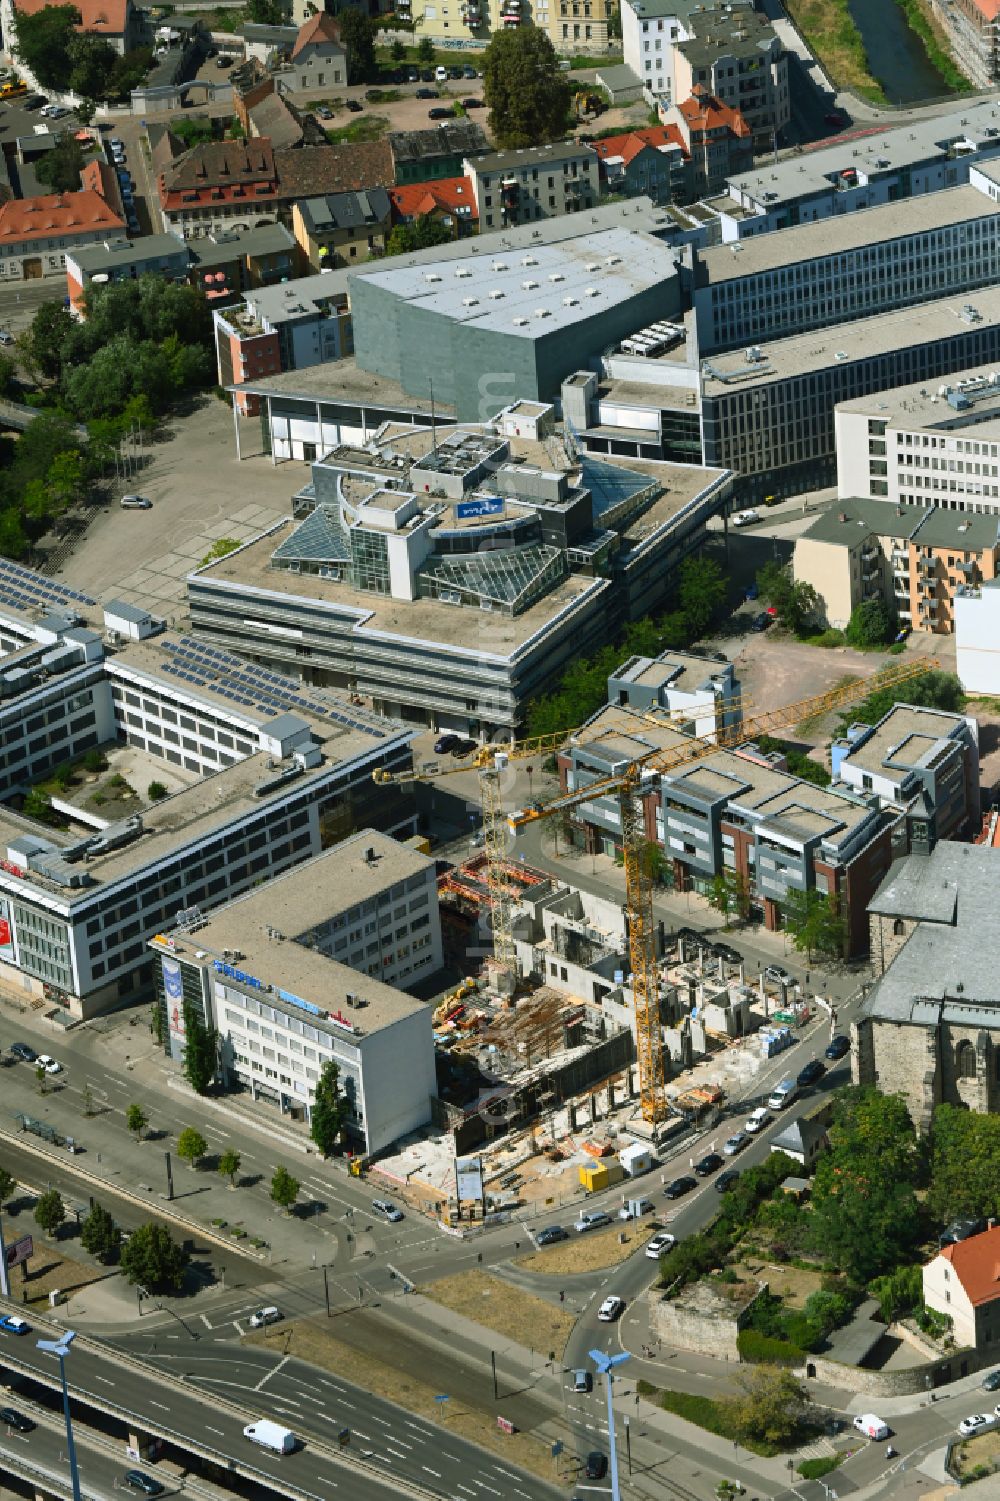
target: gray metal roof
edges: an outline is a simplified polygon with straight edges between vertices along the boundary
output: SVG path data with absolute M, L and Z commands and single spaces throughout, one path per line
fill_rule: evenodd
M 125 236 L 110 238 L 102 243 L 75 247 L 69 253 L 75 264 L 89 275 L 112 270 L 121 265 L 141 267 L 145 263 L 164 260 L 169 257 L 179 257 L 186 265 L 191 259 L 190 247 L 178 235 L 168 233 L 140 237 L 130 242 Z
M 588 145 L 575 142 L 559 142 L 548 145 L 471 155 L 468 162 L 478 174 L 546 167 L 555 163 L 585 160 L 592 161 L 596 172 L 599 160 L 596 153 Z
M 998 518 L 994 515 L 978 515 L 968 511 L 950 511 L 935 507 L 928 508 L 895 504 L 887 500 L 873 500 L 862 497 L 836 501 L 817 518 L 802 535 L 805 539 L 843 546 L 858 546 L 869 534 L 909 539 L 918 544 L 935 548 L 953 548 L 959 552 L 982 552 L 996 547 L 998 540 Z
M 362 227 L 368 224 L 378 224 L 388 219 L 392 210 L 388 192 L 382 186 L 367 190 L 343 192 L 300 200 L 299 210 L 307 230 L 319 233 L 342 229 Z

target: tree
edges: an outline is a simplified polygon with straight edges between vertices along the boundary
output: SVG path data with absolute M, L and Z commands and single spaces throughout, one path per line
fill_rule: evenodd
M 811 1236 L 814 1246 L 857 1286 L 867 1285 L 871 1279 L 905 1260 L 920 1237 L 920 1215 L 915 1190 L 923 1171 L 922 1151 L 904 1101 L 898 1096 L 883 1095 L 870 1086 L 840 1090 L 835 1097 L 834 1118 L 829 1130 L 830 1148 L 818 1161 L 813 1186 Z
M 81 127 L 86 128 L 90 126 L 96 113 L 97 105 L 93 99 L 86 98 L 82 98 L 76 109 L 77 118 Z
M 898 630 L 897 617 L 887 602 L 879 596 L 864 601 L 855 607 L 851 614 L 845 634 L 849 644 L 862 649 L 871 648 L 886 644 L 893 640 Z
M 112 1262 L 121 1245 L 121 1232 L 111 1214 L 96 1201 L 81 1225 L 81 1243 L 83 1248 L 103 1263 Z
M 725 603 L 727 595 L 727 579 L 713 559 L 698 556 L 687 559 L 682 570 L 678 595 L 679 603 L 692 639 L 702 636 Z
M 54 1237 L 66 1219 L 66 1211 L 62 1198 L 56 1189 L 48 1189 L 37 1201 L 34 1211 L 34 1218 L 40 1229 L 46 1234 Z
M 744 1438 L 779 1447 L 787 1446 L 800 1433 L 808 1407 L 808 1400 L 804 1388 L 789 1369 L 771 1365 L 759 1365 L 742 1371 L 735 1377 L 742 1394 L 728 1403 L 734 1429 Z
M 161 800 L 167 796 L 168 788 L 161 782 L 155 779 L 148 784 L 147 791 L 147 796 L 151 802 Z
M 451 230 L 439 219 L 430 214 L 418 216 L 411 224 L 398 224 L 391 230 L 386 245 L 386 254 L 390 256 L 414 251 L 450 242 L 453 237 Z
M 273 1202 L 281 1208 L 289 1212 L 299 1196 L 300 1182 L 292 1176 L 282 1164 L 276 1169 L 271 1181 L 270 1195 Z
M 14 396 L 18 386 L 17 371 L 16 363 L 10 356 L 0 353 L 0 398 L 10 399 Z
M 819 620 L 822 613 L 818 594 L 811 584 L 795 580 L 790 566 L 770 560 L 757 573 L 757 584 L 760 596 L 776 608 L 779 621 L 788 629 L 796 634 L 801 634 L 806 628 Z
M 16 1180 L 6 1169 L 0 1168 L 0 1206 L 10 1199 L 18 1185 Z
M 120 1261 L 122 1273 L 131 1285 L 137 1284 L 150 1291 L 165 1290 L 178 1292 L 183 1284 L 185 1271 L 190 1259 L 188 1252 L 174 1242 L 167 1227 L 159 1224 L 148 1223 L 136 1229 L 122 1247 Z
M 217 1170 L 223 1176 L 229 1179 L 230 1187 L 235 1187 L 235 1181 L 241 1167 L 241 1153 L 231 1148 L 224 1151 L 219 1158 Z
M 287 16 L 286 7 L 278 0 L 248 0 L 247 9 L 247 18 L 255 24 L 279 26 L 287 23 Z
M 570 106 L 571 86 L 558 67 L 558 58 L 546 33 L 539 28 L 529 26 L 495 33 L 483 57 L 484 99 L 489 109 L 489 124 L 496 146 L 503 149 L 531 147 L 557 139 L 565 133 Z
M 982 1114 L 954 1105 L 938 1105 L 933 1114 L 930 1135 L 930 1184 L 927 1201 L 929 1210 L 940 1226 L 958 1217 L 993 1217 L 1000 1213 L 1000 1115 Z
M 424 36 L 419 39 L 417 50 L 418 61 L 425 66 L 433 63 L 435 55 L 434 45 L 429 36 Z
M 186 1039 L 183 1054 L 183 1071 L 193 1089 L 200 1095 L 207 1094 L 216 1077 L 218 1054 L 218 1034 L 216 1029 L 206 1026 L 201 1008 L 185 1000 L 183 1007 Z
M 44 1095 L 47 1091 L 47 1075 L 45 1067 L 41 1064 L 38 1064 L 35 1069 L 35 1077 L 39 1092 Z
M 187 1127 L 180 1132 L 177 1143 L 177 1152 L 179 1157 L 194 1169 L 205 1155 L 208 1149 L 208 1145 L 204 1136 L 195 1127 Z
M 119 58 L 115 50 L 105 39 L 95 35 L 75 34 L 69 43 L 68 52 L 71 67 L 69 86 L 76 93 L 92 99 L 104 99 L 113 91 L 113 82 Z
M 71 68 L 70 47 L 76 37 L 75 26 L 81 21 L 80 13 L 74 5 L 48 5 L 34 13 L 18 11 L 16 25 L 16 54 L 43 87 L 65 90 L 69 87 Z
M 141 1139 L 149 1123 L 149 1117 L 141 1105 L 137 1103 L 132 1103 L 127 1107 L 126 1116 L 126 1125 L 128 1130 L 135 1134 L 137 1142 Z
M 815 951 L 834 957 L 844 955 L 847 941 L 847 926 L 836 896 L 822 893 L 812 889 L 800 892 L 790 888 L 783 904 L 784 927 L 797 950 L 806 954 L 810 962 Z
M 377 35 L 377 27 L 373 19 L 354 7 L 343 9 L 338 17 L 340 29 L 340 41 L 346 52 L 349 84 L 367 81 L 376 74 L 375 43 Z
M 717 874 L 711 882 L 708 898 L 709 904 L 723 915 L 725 926 L 729 926 L 730 914 L 735 913 L 744 921 L 749 911 L 750 893 L 748 880 L 742 873 L 727 869 Z
M 966 697 L 959 679 L 953 674 L 932 670 L 893 686 L 880 687 L 876 676 L 872 691 L 866 699 L 852 707 L 841 723 L 841 730 L 854 721 L 872 724 L 879 722 L 897 702 L 922 707 L 933 708 L 959 713 L 965 709 Z
M 390 51 L 390 55 L 394 63 L 398 64 L 404 62 L 406 55 L 406 47 L 398 38 L 391 44 Z
M 322 1067 L 315 1091 L 314 1100 L 311 1110 L 310 1135 L 325 1158 L 330 1156 L 340 1143 L 346 1119 L 349 1112 L 349 1103 L 339 1087 L 339 1068 L 333 1060 L 327 1060 Z
M 33 317 L 29 331 L 22 338 L 22 348 L 26 361 L 39 377 L 54 379 L 60 375 L 63 362 L 63 350 L 74 329 L 74 319 L 59 301 L 42 303 Z
M 38 788 L 30 788 L 25 795 L 22 806 L 22 811 L 25 816 L 41 822 L 52 823 L 55 818 L 50 796 Z

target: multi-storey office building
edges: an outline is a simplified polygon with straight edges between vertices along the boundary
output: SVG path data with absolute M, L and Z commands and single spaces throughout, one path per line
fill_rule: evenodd
M 678 44 L 695 37 L 695 16 L 706 11 L 704 0 L 621 0 L 622 39 L 624 62 L 642 82 L 647 96 L 669 102 L 686 98 L 691 89 L 680 93 L 676 79 Z M 755 19 L 752 0 L 737 0 L 728 7 L 733 30 Z M 708 14 L 715 16 L 719 13 L 709 8 Z
M 972 185 L 905 202 L 887 204 L 847 218 L 803 224 L 760 239 L 695 252 L 691 291 L 701 355 L 733 349 L 867 316 L 996 283 L 1000 275 L 1000 205 Z
M 837 483 L 840 496 L 867 496 L 894 504 L 984 515 L 1000 515 L 1000 371 L 992 362 L 951 374 L 942 382 L 920 381 L 893 389 L 878 391 L 837 405 L 834 415 L 837 456 Z
M 783 759 L 765 756 L 749 746 L 733 751 L 721 751 L 660 775 L 644 796 L 645 831 L 672 862 L 675 888 L 711 894 L 714 878 L 729 871 L 743 883 L 750 912 L 770 930 L 781 929 L 790 894 L 813 890 L 836 899 L 846 924 L 848 952 L 861 953 L 867 945 L 867 903 L 891 863 L 894 825 L 902 833 L 901 814 L 882 810 L 876 800 L 802 781 L 783 770 Z M 564 789 L 573 792 L 621 771 L 622 765 L 655 749 L 683 748 L 688 738 L 679 729 L 651 724 L 648 716 L 624 708 L 607 708 L 589 723 L 587 740 L 557 757 Z M 621 816 L 617 798 L 596 797 L 571 813 L 587 849 L 616 854 L 622 846 Z
M 3 676 L 0 900 L 7 938 L 0 949 L 0 980 L 21 994 L 44 997 L 84 1018 L 148 992 L 153 973 L 144 941 L 185 909 L 206 908 L 314 854 L 369 822 L 402 834 L 413 832 L 413 812 L 398 788 L 377 787 L 372 778 L 376 768 L 405 769 L 410 763 L 408 731 L 319 690 L 300 693 L 296 685 L 161 629 L 145 612 L 116 602 L 102 610 L 84 596 L 7 562 L 0 567 L 0 638 Z M 64 762 L 77 762 L 88 750 L 124 744 L 163 766 L 176 790 L 166 797 L 133 789 L 127 813 L 111 823 L 89 799 L 55 799 L 52 826 L 15 812 L 13 804 Z
M 375 1152 L 428 1122 L 436 1089 L 431 1008 L 403 992 L 393 974 L 431 973 L 441 962 L 434 864 L 410 849 L 366 831 L 362 851 L 353 840 L 345 866 L 338 848 L 268 881 L 266 888 L 225 903 L 210 915 L 152 937 L 150 944 L 165 1051 L 180 1063 L 191 1015 L 219 1032 L 221 1082 L 248 1090 L 253 1099 L 277 1106 L 280 1112 L 308 1121 L 324 1063 L 335 1063 L 347 1107 L 347 1143 L 354 1151 Z M 375 953 L 360 969 L 344 961 L 351 950 L 362 957 Z
M 608 703 L 642 712 L 663 713 L 669 722 L 685 722 L 696 737 L 714 736 L 740 722 L 740 685 L 734 674 L 733 664 L 690 652 L 666 651 L 654 659 L 638 656 L 628 659 L 608 678 Z

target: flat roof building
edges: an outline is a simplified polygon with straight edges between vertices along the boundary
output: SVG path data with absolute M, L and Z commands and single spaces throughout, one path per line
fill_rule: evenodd
M 0 564 L 0 670 L 3 679 L 0 784 L 0 910 L 7 936 L 0 948 L 0 973 L 8 985 L 84 1018 L 148 993 L 152 976 L 145 940 L 184 911 L 203 910 L 324 849 L 368 822 L 405 835 L 413 831 L 413 813 L 400 790 L 374 784 L 375 769 L 403 770 L 410 764 L 408 731 L 328 692 L 296 684 L 187 637 L 174 635 L 146 613 L 112 600 L 102 609 L 84 595 L 7 561 Z M 140 786 L 80 769 L 88 751 L 117 757 L 124 746 Z M 33 791 L 58 765 L 75 767 L 66 792 L 50 802 Z
M 221 1082 L 247 1089 L 253 1098 L 308 1122 L 324 1063 L 334 1063 L 347 1104 L 346 1139 L 353 1152 L 373 1153 L 428 1122 L 436 1089 L 431 1007 L 405 993 L 392 976 L 432 972 L 442 962 L 434 861 L 369 829 L 349 841 L 202 917 L 150 937 L 165 1053 L 180 1063 L 193 1010 L 200 1023 L 219 1032 Z M 344 961 L 353 954 L 365 960 L 363 970 Z

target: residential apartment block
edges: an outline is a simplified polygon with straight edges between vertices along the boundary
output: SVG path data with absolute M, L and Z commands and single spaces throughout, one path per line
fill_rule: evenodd
M 682 136 L 674 126 L 640 128 L 594 141 L 593 147 L 600 164 L 601 179 L 608 191 L 630 196 L 645 195 L 655 203 L 686 201 L 690 196 L 691 173 Z
M 347 1106 L 346 1137 L 352 1151 L 375 1152 L 428 1122 L 436 1088 L 431 1008 L 404 993 L 407 987 L 441 967 L 440 929 L 434 864 L 411 848 L 369 831 L 267 882 L 266 887 L 227 902 L 209 914 L 153 936 L 150 943 L 165 1053 L 181 1063 L 190 1011 L 220 1036 L 219 1069 L 224 1088 L 236 1086 L 282 1113 L 308 1122 L 323 1066 L 335 1062 Z
M 0 285 L 44 278 L 65 277 L 67 253 L 79 246 L 90 245 L 125 234 L 125 220 L 94 190 L 81 190 L 73 193 L 51 194 L 23 199 L 16 199 L 0 204 Z
M 926 1306 L 950 1320 L 950 1332 L 957 1350 L 975 1350 L 989 1358 L 993 1357 L 1000 1338 L 1000 1290 L 996 1273 L 1000 1258 L 1000 1227 L 991 1223 L 988 1228 L 945 1246 L 922 1269 L 923 1300 Z
M 663 717 L 667 722 L 687 725 L 690 733 L 699 738 L 715 736 L 740 722 L 740 683 L 735 679 L 733 663 L 717 660 L 695 652 L 665 651 L 654 659 L 638 656 L 628 659 L 608 679 L 608 703 L 640 712 L 649 712 Z
M 538 221 L 591 208 L 596 204 L 599 192 L 598 157 L 589 146 L 571 142 L 521 150 L 495 152 L 467 159 L 463 165 L 464 173 L 470 180 L 482 231 L 490 231 Z
M 324 277 L 309 276 L 251 293 L 238 305 L 214 312 L 214 331 L 219 383 L 228 386 L 255 383 L 279 372 L 297 370 L 346 358 L 353 352 L 353 331 L 346 293 L 330 289 Z M 237 399 L 237 409 L 246 416 L 260 411 L 259 399 L 241 394 Z
M 492 33 L 533 25 L 546 32 L 557 51 L 607 53 L 609 39 L 608 24 L 613 8 L 613 0 L 397 0 L 396 10 L 402 23 L 419 29 L 419 34 L 428 36 L 440 46 L 486 45 Z
M 143 610 L 117 601 L 100 607 L 80 592 L 5 561 L 0 568 L 0 674 L 3 678 L 0 773 L 0 912 L 7 936 L 0 950 L 0 976 L 27 1000 L 40 996 L 83 1018 L 150 993 L 153 967 L 145 946 L 149 937 L 196 908 L 203 911 L 328 847 L 368 823 L 406 836 L 413 832 L 413 811 L 399 789 L 375 784 L 374 770 L 410 766 L 409 731 L 336 697 L 263 672 L 228 654 L 167 631 Z M 52 823 L 39 823 L 9 805 L 58 766 L 103 747 L 112 758 L 118 745 L 134 748 L 162 765 L 167 796 L 150 799 L 133 790 L 125 813 L 108 819 L 89 798 L 60 797 Z
M 793 557 L 794 578 L 816 589 L 827 624 L 844 629 L 854 609 L 868 599 L 879 598 L 888 603 L 902 624 L 914 630 L 948 635 L 954 631 L 956 597 L 967 588 L 976 589 L 1000 573 L 1000 531 L 997 514 L 976 515 L 933 508 L 886 504 L 882 501 L 855 499 L 840 501 L 820 515 L 796 541 Z
M 690 195 L 693 200 L 721 191 L 729 177 L 752 168 L 754 146 L 752 129 L 739 110 L 727 105 L 700 85 L 696 85 L 691 96 L 676 103 L 660 102 L 657 108 L 666 125 L 674 129 L 682 142 L 687 163 Z
M 392 207 L 386 188 L 377 187 L 366 191 L 348 192 L 305 198 L 292 205 L 292 226 L 303 264 L 315 271 L 356 264 L 385 254 L 386 240 L 391 227 Z
M 848 951 L 857 955 L 868 945 L 866 905 L 890 865 L 894 828 L 901 816 L 882 809 L 875 800 L 801 781 L 783 769 L 783 758 L 764 755 L 752 745 L 721 751 L 655 776 L 643 797 L 646 836 L 660 846 L 672 863 L 675 889 L 710 894 L 715 877 L 728 871 L 743 882 L 751 915 L 771 930 L 780 930 L 790 893 L 813 890 L 836 898 L 846 923 Z M 557 757 L 564 790 L 574 792 L 614 774 L 623 763 L 656 750 L 683 750 L 691 741 L 681 730 L 625 707 L 608 707 L 589 722 L 585 738 Z M 597 797 L 572 811 L 578 838 L 587 850 L 618 854 L 622 843 L 621 815 L 617 797 Z

